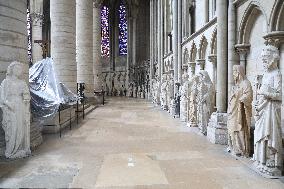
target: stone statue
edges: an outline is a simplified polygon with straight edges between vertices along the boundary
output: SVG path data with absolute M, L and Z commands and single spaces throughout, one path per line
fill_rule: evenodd
M 213 100 L 214 102 L 214 93 L 213 84 L 209 76 L 207 71 L 202 70 L 198 73 L 200 81 L 197 88 L 198 92 L 197 112 L 197 120 L 198 126 L 202 134 L 203 133 L 205 136 L 207 133 L 207 128 L 210 116 L 213 111 L 214 105 Z
M 133 85 L 135 85 L 131 82 L 132 83 L 129 83 L 128 91 L 128 95 L 126 96 L 130 97 L 133 97 Z
M 174 80 L 173 71 L 169 77 L 169 79 L 167 87 L 167 97 L 168 111 L 169 113 L 173 112 L 170 110 L 173 110 L 174 104 Z
M 198 93 L 197 88 L 199 81 L 199 76 L 195 75 L 190 79 L 188 87 L 188 95 L 189 99 L 188 108 L 188 121 L 187 126 L 193 127 L 197 126 L 197 95 Z
M 252 111 L 252 106 L 253 94 L 252 87 L 250 82 L 245 75 L 245 71 L 243 67 L 239 65 L 235 65 L 233 68 L 233 75 L 235 83 L 235 86 L 233 86 L 231 91 L 231 95 L 229 99 L 228 114 L 227 129 L 228 127 L 228 151 L 235 155 L 240 156 L 244 156 L 249 157 L 250 151 L 250 130 Z
M 188 74 L 185 72 L 182 77 L 183 84 L 180 89 L 180 96 L 181 94 L 180 101 L 180 117 L 181 121 L 185 122 L 186 120 L 187 122 L 188 101 L 188 86 L 189 82 L 188 79 Z
M 167 81 L 167 77 L 165 74 L 162 78 L 161 91 L 160 100 L 161 104 L 161 108 L 164 110 L 167 110 L 168 106 L 167 108 L 167 87 L 168 83 Z
M 12 62 L 9 66 L 7 70 L 7 76 L 1 84 L 0 89 L 0 106 L 2 110 L 3 114 L 2 126 L 5 133 L 6 148 L 5 151 L 5 157 L 11 159 L 27 157 L 31 153 L 30 148 L 30 94 L 29 89 L 25 81 L 21 79 L 23 68 L 22 64 L 18 62 Z
M 281 176 L 281 172 L 283 169 L 282 156 L 283 156 L 282 152 L 283 148 L 282 142 L 281 121 L 281 114 L 282 80 L 280 71 L 277 66 L 280 57 L 278 49 L 274 46 L 268 45 L 263 50 L 261 55 L 265 71 L 262 80 L 262 84 L 258 90 L 257 88 L 257 100 L 255 106 L 256 113 L 255 117 L 254 146 L 254 165 L 260 172 L 270 176 Z

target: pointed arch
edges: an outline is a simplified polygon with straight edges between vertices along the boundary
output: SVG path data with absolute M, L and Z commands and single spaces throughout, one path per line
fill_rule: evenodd
M 241 44 L 249 44 L 249 42 L 250 34 L 255 22 L 258 18 L 259 16 L 263 16 L 266 23 L 265 25 L 267 26 L 266 29 L 265 33 L 269 32 L 268 31 L 268 24 L 267 17 L 257 1 L 251 1 L 249 5 L 245 11 L 240 24 L 239 28 L 238 43 Z
M 269 25 L 270 23 L 270 31 L 283 31 L 284 29 L 284 22 L 283 24 L 284 16 L 284 5 L 283 0 L 277 0 L 274 4 L 270 18 Z
M 189 53 L 187 48 L 185 48 L 183 55 L 183 63 L 181 64 L 186 65 L 187 65 L 189 61 Z
M 217 54 L 217 27 L 215 27 L 215 28 L 212 35 L 210 45 L 210 54 L 212 55 Z
M 204 60 L 205 58 L 207 48 L 208 44 L 206 37 L 203 35 L 200 42 L 198 53 L 198 58 Z
M 195 42 L 193 41 L 190 52 L 190 60 L 189 58 L 190 62 L 195 62 L 197 53 L 197 50 Z

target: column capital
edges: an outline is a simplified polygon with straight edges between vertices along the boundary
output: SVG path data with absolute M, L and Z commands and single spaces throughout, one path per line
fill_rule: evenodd
M 208 56 L 208 57 L 209 62 L 211 62 L 215 65 L 216 65 L 217 59 L 217 55 L 216 54 L 212 54 Z
M 235 48 L 238 54 L 241 55 L 245 55 L 249 52 L 250 48 L 250 44 L 238 44 L 234 46 L 236 47 Z
M 284 31 L 274 31 L 272 32 L 271 32 L 267 34 L 263 37 L 265 40 L 265 44 L 267 45 L 271 45 L 276 47 L 279 48 L 280 44 L 284 42 Z
M 196 59 L 196 64 L 200 66 L 201 70 L 204 70 L 205 62 L 206 62 L 205 59 L 198 59 L 197 61 Z

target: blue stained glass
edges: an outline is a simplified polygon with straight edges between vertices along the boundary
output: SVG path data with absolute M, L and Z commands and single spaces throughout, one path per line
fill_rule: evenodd
M 109 8 L 107 6 L 103 6 L 101 10 L 101 53 L 102 57 L 109 57 L 110 55 L 110 46 L 109 29 Z
M 119 10 L 118 9 L 119 17 L 119 54 L 122 55 L 127 55 L 127 21 L 126 8 L 124 4 L 122 3 L 120 3 Z

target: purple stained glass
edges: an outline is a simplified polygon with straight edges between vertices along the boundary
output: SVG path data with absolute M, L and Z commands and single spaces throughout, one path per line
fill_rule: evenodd
M 119 54 L 122 55 L 127 55 L 127 21 L 126 8 L 124 4 L 122 2 L 119 7 L 118 14 L 119 12 Z
M 103 6 L 101 10 L 101 53 L 102 57 L 109 57 L 110 53 L 110 46 L 109 29 L 109 8 L 107 6 Z

